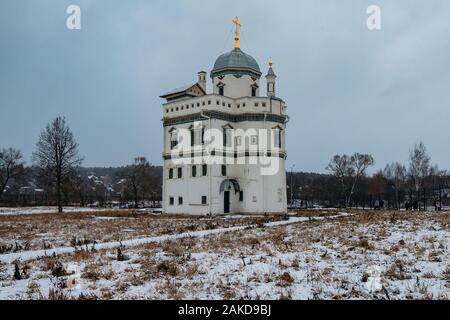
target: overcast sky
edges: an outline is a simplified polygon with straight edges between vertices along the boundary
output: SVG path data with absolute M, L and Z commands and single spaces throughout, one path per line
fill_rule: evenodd
M 288 166 L 295 164 L 295 170 L 324 172 L 329 159 L 335 154 L 359 152 L 372 153 L 379 168 L 392 161 L 406 161 L 409 151 L 418 140 L 423 140 L 435 164 L 450 170 L 450 2 L 446 0 L 350 0 L 234 1 L 188 0 L 183 1 L 151 0 L 28 0 L 2 0 L 0 6 L 0 147 L 15 147 L 22 150 L 28 163 L 40 132 L 48 122 L 59 115 L 65 116 L 79 143 L 85 166 L 116 166 L 131 162 L 135 156 L 145 155 L 153 164 L 161 164 L 162 132 L 160 94 L 196 81 L 196 73 L 201 70 L 210 71 L 216 58 L 221 54 L 232 49 L 232 18 L 238 14 L 242 24 L 241 48 L 257 60 L 264 75 L 267 70 L 267 58 L 272 55 L 277 78 L 277 95 L 286 101 L 290 118 L 287 131 Z M 366 26 L 367 5 L 378 4 L 382 11 L 382 31 L 369 31 Z M 71 3 L 81 6 L 81 30 L 67 30 L 66 25 L 66 9 Z

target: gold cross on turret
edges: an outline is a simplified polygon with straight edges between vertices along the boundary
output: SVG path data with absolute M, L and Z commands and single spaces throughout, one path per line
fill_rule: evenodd
M 236 18 L 232 21 L 235 25 L 235 33 L 234 44 L 234 48 L 239 48 L 239 28 L 240 26 L 238 16 L 236 16 Z

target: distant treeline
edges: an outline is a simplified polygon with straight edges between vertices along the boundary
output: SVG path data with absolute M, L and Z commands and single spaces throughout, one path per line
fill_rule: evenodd
M 64 180 L 62 187 L 62 201 L 64 206 L 73 205 L 78 206 L 97 206 L 101 207 L 114 206 L 130 207 L 159 206 L 161 201 L 162 167 L 150 165 L 144 158 L 138 158 L 135 163 L 127 166 L 102 168 L 89 168 L 79 167 L 75 168 L 70 178 Z M 0 205 L 14 206 L 57 205 L 56 192 L 52 184 L 48 184 L 48 179 L 39 174 L 39 169 L 35 167 L 24 167 L 21 177 L 10 180 L 0 200 Z
M 21 151 L 13 148 L 0 148 L 0 205 L 16 206 L 33 205 L 56 205 L 61 213 L 64 206 L 72 205 L 89 206 L 121 206 L 125 207 L 160 206 L 162 199 L 162 167 L 152 165 L 143 157 L 135 158 L 132 164 L 121 167 L 99 168 L 85 168 L 81 166 L 83 160 L 78 151 L 78 145 L 64 118 L 58 116 L 41 132 L 29 167 L 25 164 Z M 371 176 L 367 174 L 368 168 L 375 165 L 375 161 L 371 154 L 335 155 L 325 169 L 331 174 L 287 172 L 287 186 L 288 204 L 292 207 L 353 207 L 425 209 L 432 205 L 437 211 L 449 204 L 450 192 L 450 176 L 448 172 L 432 165 L 424 144 L 420 142 L 410 151 L 407 165 L 397 162 L 393 162 Z

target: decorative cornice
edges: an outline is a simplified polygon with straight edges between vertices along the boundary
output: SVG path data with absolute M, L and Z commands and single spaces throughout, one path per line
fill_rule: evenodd
M 218 150 L 218 151 L 211 152 L 211 154 L 205 151 L 190 152 L 180 153 L 179 154 L 169 153 L 163 154 L 163 159 L 166 160 L 176 159 L 193 158 L 207 157 L 211 156 L 224 157 L 232 157 L 236 158 L 249 157 L 264 157 L 264 151 L 237 151 L 233 152 L 227 151 L 222 151 Z M 287 155 L 285 151 L 266 151 L 266 157 L 287 159 L 286 158 Z
M 233 114 L 223 112 L 219 111 L 210 110 L 202 112 L 204 115 L 213 119 L 223 120 L 229 122 L 257 121 L 265 121 L 275 122 L 283 124 L 286 120 L 286 116 L 268 113 L 255 113 Z M 162 119 L 164 127 L 169 126 L 199 121 L 205 120 L 205 117 L 202 117 L 201 113 L 197 113 L 171 118 L 164 118 Z

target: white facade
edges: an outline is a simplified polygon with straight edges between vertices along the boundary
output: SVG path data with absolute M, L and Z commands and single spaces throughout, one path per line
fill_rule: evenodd
M 237 48 L 232 51 L 219 57 L 211 73 L 213 93 L 206 93 L 206 72 L 199 72 L 197 84 L 175 90 L 163 96 L 167 101 L 163 106 L 164 148 L 163 153 L 164 164 L 163 183 L 163 211 L 168 214 L 189 214 L 198 215 L 287 213 L 285 161 L 285 132 L 287 119 L 285 102 L 275 96 L 275 75 L 271 67 L 266 77 L 269 91 L 265 96 L 260 96 L 260 76 L 259 67 L 253 59 Z M 215 138 L 212 144 L 211 135 Z

